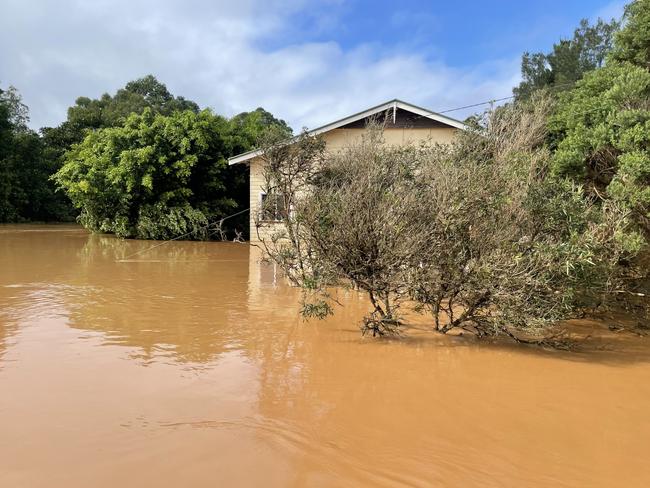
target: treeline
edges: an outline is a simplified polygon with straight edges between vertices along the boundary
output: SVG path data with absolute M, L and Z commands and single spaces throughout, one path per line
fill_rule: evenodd
M 624 24 L 600 22 L 593 26 L 584 20 L 572 39 L 559 42 L 550 52 L 523 55 L 523 81 L 515 90 L 515 101 L 472 118 L 451 145 L 393 146 L 384 143 L 382 126 L 371 127 L 363 140 L 335 154 L 326 153 L 323 141 L 304 132 L 293 145 L 283 144 L 281 134 L 265 143 L 267 202 L 281 210 L 283 226 L 261 241 L 267 254 L 304 293 L 303 315 L 321 317 L 332 313 L 332 288 L 351 285 L 367 293 L 373 308 L 362 323 L 362 331 L 380 335 L 399 331 L 404 306 L 431 315 L 434 330 L 444 333 L 459 329 L 483 338 L 502 334 L 521 342 L 567 345 L 557 330 L 559 321 L 614 303 L 635 309 L 634 318 L 643 324 L 650 310 L 647 259 L 650 211 L 650 0 L 637 0 L 626 7 Z
M 60 126 L 43 128 L 38 133 L 28 128 L 28 111 L 16 89 L 12 87 L 0 91 L 0 222 L 57 221 L 79 221 L 89 229 L 129 237 L 165 239 L 188 233 L 188 238 L 208 238 L 211 223 L 248 206 L 247 174 L 240 168 L 227 168 L 226 158 L 252 148 L 264 129 L 273 126 L 287 135 L 292 133 L 288 125 L 261 108 L 229 119 L 200 108 L 197 103 L 171 94 L 165 85 L 150 75 L 128 83 L 113 95 L 105 94 L 96 100 L 81 96 L 68 111 L 67 118 Z M 247 229 L 245 216 L 239 221 L 229 220 L 230 228 Z
M 55 152 L 44 136 L 28 128 L 28 111 L 15 88 L 10 87 L 5 90 L 0 89 L 0 222 L 49 221 L 67 221 L 74 220 L 74 210 L 69 200 L 64 194 L 55 192 L 55 183 L 49 179 L 60 167 L 61 163 Z

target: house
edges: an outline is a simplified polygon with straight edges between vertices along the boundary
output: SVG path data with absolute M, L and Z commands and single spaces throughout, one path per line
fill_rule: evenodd
M 450 142 L 457 130 L 467 128 L 462 122 L 429 110 L 396 99 L 330 123 L 309 131 L 308 135 L 319 135 L 324 139 L 327 151 L 335 151 L 351 144 L 361 136 L 371 118 L 376 117 L 384 117 L 384 140 L 389 144 L 401 144 L 425 141 L 444 143 Z M 264 191 L 264 162 L 262 158 L 263 153 L 261 149 L 257 149 L 229 158 L 229 165 L 244 164 L 249 166 L 250 216 L 250 241 L 259 240 L 256 225 L 261 204 L 266 195 Z M 268 235 L 275 224 L 271 216 L 263 224 L 260 233 Z

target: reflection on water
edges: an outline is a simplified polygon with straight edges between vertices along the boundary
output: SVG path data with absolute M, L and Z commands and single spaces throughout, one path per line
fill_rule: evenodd
M 399 340 L 362 339 L 356 325 L 368 306 L 354 291 L 341 292 L 342 309 L 325 322 L 305 323 L 298 318 L 297 291 L 285 286 L 272 266 L 260 265 L 258 252 L 246 244 L 175 242 L 146 251 L 152 243 L 92 235 L 72 226 L 2 226 L 0 234 L 0 487 L 158 486 L 649 486 L 650 472 L 646 460 L 650 451 L 650 345 L 646 339 L 605 343 L 602 354 L 550 353 L 440 337 L 414 330 Z

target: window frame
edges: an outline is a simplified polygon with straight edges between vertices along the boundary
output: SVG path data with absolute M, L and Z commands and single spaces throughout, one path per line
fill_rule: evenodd
M 260 191 L 258 201 L 259 206 L 258 209 L 258 221 L 262 223 L 281 223 L 284 219 L 278 205 L 277 204 L 277 199 L 274 213 L 273 218 L 269 218 L 268 209 L 267 208 L 265 213 L 264 204 L 265 198 L 275 193 L 271 192 Z M 282 198 L 282 194 L 274 194 L 278 198 Z

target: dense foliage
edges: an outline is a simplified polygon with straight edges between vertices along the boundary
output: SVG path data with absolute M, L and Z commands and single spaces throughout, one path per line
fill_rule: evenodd
M 350 284 L 368 293 L 374 311 L 364 320 L 363 329 L 377 335 L 397 330 L 400 320 L 400 308 L 407 302 L 432 314 L 435 330 L 445 333 L 458 328 L 472 331 L 479 336 L 505 334 L 520 340 L 543 341 L 559 319 L 570 317 L 585 306 L 596 303 L 615 286 L 623 286 L 617 279 L 617 264 L 621 258 L 631 258 L 639 249 L 639 237 L 630 227 L 624 210 L 612 205 L 596 207 L 590 204 L 582 189 L 565 179 L 556 179 L 548 169 L 551 158 L 544 144 L 550 99 L 535 97 L 530 105 L 515 104 L 488 114 L 484 130 L 463 132 L 452 145 L 394 147 L 383 143 L 379 129 L 371 129 L 364 139 L 333 155 L 321 151 L 319 141 L 305 136 L 280 158 L 277 144 L 266 149 L 268 187 L 280 189 L 293 211 L 283 213 L 283 228 L 261 242 L 270 257 L 307 293 L 304 314 L 322 316 L 331 312 L 328 287 Z
M 650 30 L 650 0 L 637 0 L 626 7 L 626 26 L 616 35 L 614 47 L 605 66 L 586 74 L 573 89 L 560 95 L 557 111 L 550 121 L 552 131 L 551 142 L 556 151 L 553 158 L 553 170 L 557 175 L 569 177 L 586 186 L 589 193 L 604 201 L 612 200 L 627 208 L 645 231 L 650 230 L 650 61 L 647 41 Z
M 86 97 L 77 98 L 74 105 L 69 107 L 66 120 L 57 127 L 44 129 L 45 136 L 53 150 L 58 150 L 60 155 L 68 149 L 72 144 L 81 142 L 89 130 L 120 126 L 132 113 L 141 114 L 147 107 L 154 113 L 169 115 L 176 111 L 183 111 L 187 110 L 198 113 L 200 108 L 195 102 L 179 97 L 173 96 L 164 84 L 150 74 L 142 78 L 129 82 L 114 95 L 104 93 L 99 99 L 93 99 Z
M 626 22 L 625 28 L 616 34 L 616 39 L 615 46 L 611 54 L 611 59 L 622 62 L 626 61 L 650 70 L 650 31 L 647 26 L 650 26 L 650 0 L 635 0 L 626 5 L 624 18 Z
M 54 177 L 81 212 L 80 220 L 83 225 L 95 231 L 114 233 L 122 237 L 157 238 L 168 239 L 190 231 L 195 238 L 203 237 L 209 217 L 222 215 L 236 204 L 226 196 L 222 175 L 225 169 L 223 131 L 226 121 L 206 111 L 197 114 L 191 111 L 177 112 L 170 116 L 155 114 L 148 107 L 142 115 L 132 114 L 121 127 L 99 129 L 89 133 L 82 143 L 74 146 L 66 155 L 66 162 Z
M 262 108 L 239 114 L 229 120 L 199 109 L 195 102 L 174 96 L 152 75 L 128 83 L 114 95 L 105 94 L 96 100 L 81 96 L 68 111 L 68 119 L 57 127 L 41 129 L 40 135 L 27 128 L 28 111 L 14 88 L 0 92 L 0 221 L 49 221 L 72 220 L 77 216 L 84 225 L 94 230 L 144 238 L 170 238 L 189 232 L 193 238 L 208 238 L 207 222 L 248 207 L 247 169 L 241 167 L 225 168 L 225 158 L 252 149 L 266 127 L 274 127 L 286 137 L 291 131 L 284 121 L 276 119 Z M 234 229 L 248 230 L 247 215 L 226 221 L 231 237 Z
M 650 230 L 650 143 L 650 71 L 626 62 L 610 62 L 607 66 L 587 74 L 577 85 L 575 89 L 564 94 L 560 99 L 557 112 L 550 121 L 557 140 L 557 149 L 553 158 L 553 171 L 558 175 L 570 177 L 586 185 L 588 192 L 606 199 L 612 199 L 629 209 L 643 226 Z
M 55 192 L 55 184 L 48 179 L 57 168 L 57 164 L 48 155 L 47 147 L 38 134 L 27 127 L 28 119 L 27 107 L 23 103 L 16 89 L 10 86 L 7 90 L 0 90 L 0 222 L 46 221 L 61 220 L 70 220 L 74 218 L 66 198 Z
M 608 53 L 611 49 L 614 36 L 619 26 L 618 22 L 614 20 L 607 22 L 600 19 L 594 25 L 590 25 L 587 19 L 583 19 L 571 39 L 564 39 L 554 45 L 551 52 L 524 53 L 522 57 L 521 72 L 523 80 L 513 91 L 518 100 L 529 98 L 535 90 L 552 87 L 557 91 L 568 89 L 587 72 L 602 66 Z
M 197 239 L 209 238 L 207 224 L 234 212 L 237 207 L 237 197 L 248 199 L 247 187 L 236 180 L 237 175 L 227 167 L 226 157 L 232 153 L 232 132 L 237 133 L 236 145 L 247 146 L 238 129 L 243 126 L 250 130 L 259 129 L 258 112 L 254 116 L 238 115 L 235 124 L 206 110 L 196 113 L 192 111 L 175 112 L 166 116 L 146 108 L 141 115 L 133 114 L 120 127 L 104 128 L 90 132 L 80 144 L 75 145 L 66 153 L 64 165 L 54 177 L 81 212 L 80 220 L 83 225 L 95 231 L 114 233 L 122 237 L 168 239 L 184 234 Z

